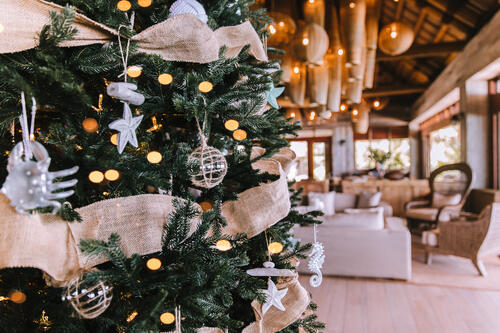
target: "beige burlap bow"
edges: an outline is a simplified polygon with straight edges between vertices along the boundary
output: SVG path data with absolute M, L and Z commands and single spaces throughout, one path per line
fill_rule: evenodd
M 38 214 L 30 217 L 18 214 L 4 195 L 0 195 L 0 210 L 3 214 L 0 218 L 0 268 L 15 267 L 32 267 L 40 269 L 50 276 L 54 284 L 63 284 L 78 275 L 84 269 L 88 269 L 106 261 L 102 258 L 90 258 L 81 253 L 78 247 L 80 240 L 85 239 L 107 240 L 112 233 L 117 233 L 121 236 L 123 251 L 129 256 L 135 253 L 143 255 L 161 251 L 161 234 L 168 217 L 174 210 L 173 202 L 176 197 L 165 195 L 146 194 L 137 196 L 118 198 L 97 202 L 77 210 L 83 219 L 83 223 L 68 223 L 53 215 L 47 214 Z M 223 233 L 230 234 L 245 233 L 250 237 L 257 235 L 276 223 L 287 215 L 290 209 L 290 203 L 286 175 L 282 167 L 282 163 L 285 168 L 296 156 L 287 149 L 283 149 L 279 156 L 291 156 L 289 160 L 263 159 L 253 164 L 254 169 L 280 176 L 278 180 L 260 185 L 240 193 L 238 200 L 225 202 L 222 206 L 222 214 L 228 223 Z M 196 227 L 197 221 L 193 221 L 192 227 Z
M 223 27 L 214 31 L 206 24 L 191 14 L 182 14 L 170 18 L 147 29 L 132 37 L 131 40 L 138 43 L 139 51 L 152 54 L 159 54 L 164 60 L 200 63 L 207 63 L 219 59 L 219 51 L 222 46 L 227 46 L 226 56 L 235 57 L 245 45 L 250 45 L 249 53 L 259 60 L 264 61 L 268 60 L 261 41 L 253 26 L 248 21 L 236 26 Z M 4 31 L 0 33 L 0 53 L 11 53 L 31 49 L 38 45 L 38 36 L 44 25 L 51 24 L 49 12 L 61 10 L 61 6 L 42 0 L 0 0 L 0 23 L 4 26 Z M 117 39 L 118 34 L 116 30 L 94 21 L 76 12 L 73 26 L 79 31 L 72 40 L 62 42 L 60 46 L 68 47 L 110 42 Z

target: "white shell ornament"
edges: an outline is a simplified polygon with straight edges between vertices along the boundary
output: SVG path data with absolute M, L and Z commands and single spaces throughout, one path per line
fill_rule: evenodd
M 61 203 L 55 200 L 67 198 L 75 192 L 72 190 L 62 192 L 52 193 L 55 191 L 72 187 L 77 183 L 76 178 L 58 183 L 53 182 L 54 179 L 75 174 L 78 170 L 77 166 L 69 169 L 53 172 L 48 171 L 51 160 L 45 147 L 37 141 L 30 141 L 29 144 L 36 160 L 23 159 L 24 151 L 23 142 L 19 142 L 10 153 L 7 169 L 9 173 L 0 191 L 7 196 L 11 203 L 19 213 L 26 215 L 28 210 L 45 207 L 52 206 L 53 208 L 52 214 L 56 214 L 61 207 Z
M 92 319 L 97 317 L 106 311 L 110 304 L 113 296 L 111 287 L 105 284 L 101 281 L 94 285 L 88 285 L 83 282 L 81 278 L 71 281 L 65 293 L 62 297 L 63 301 L 67 300 L 75 310 L 80 317 L 87 319 Z
M 122 82 L 115 82 L 107 85 L 107 94 L 112 97 L 120 100 L 126 103 L 136 105 L 140 105 L 144 103 L 145 99 L 144 95 L 141 94 L 135 91 L 137 90 L 137 84 Z
M 177 15 L 186 14 L 191 14 L 195 16 L 203 22 L 206 23 L 208 22 L 208 17 L 204 8 L 198 1 L 194 0 L 176 0 L 170 8 L 170 12 L 169 17 L 170 18 Z
M 194 185 L 209 189 L 214 187 L 222 182 L 227 172 L 228 167 L 227 162 L 223 154 L 217 149 L 210 146 L 202 145 L 193 151 L 190 155 L 188 161 L 196 163 L 200 166 L 199 172 L 192 176 L 191 180 Z

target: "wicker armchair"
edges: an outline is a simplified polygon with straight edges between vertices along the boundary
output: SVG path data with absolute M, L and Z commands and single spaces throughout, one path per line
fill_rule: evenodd
M 457 221 L 439 222 L 437 229 L 424 231 L 422 238 L 426 251 L 426 260 L 427 264 L 431 264 L 432 254 L 442 254 L 459 256 L 471 259 L 476 268 L 481 276 L 487 276 L 486 270 L 481 260 L 482 256 L 492 253 L 500 253 L 500 203 L 494 203 L 487 206 L 476 219 L 472 220 L 463 218 Z
M 457 163 L 440 167 L 432 172 L 429 179 L 429 183 L 431 192 L 428 196 L 405 204 L 405 215 L 408 221 L 408 225 L 411 231 L 415 231 L 435 228 L 439 220 L 449 220 L 451 217 L 459 215 L 469 194 L 473 176 L 472 171 L 468 164 L 464 163 Z M 451 171 L 457 171 L 460 175 L 460 180 L 443 181 L 438 179 Z

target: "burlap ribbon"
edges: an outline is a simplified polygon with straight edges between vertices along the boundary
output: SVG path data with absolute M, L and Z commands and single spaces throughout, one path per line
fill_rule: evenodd
M 166 60 L 187 62 L 206 63 L 219 59 L 219 51 L 222 46 L 227 46 L 226 56 L 235 57 L 245 45 L 250 45 L 249 53 L 259 60 L 264 61 L 268 60 L 261 41 L 253 26 L 248 21 L 236 26 L 223 27 L 214 31 L 206 24 L 191 14 L 185 14 L 172 17 L 143 31 L 132 37 L 132 41 L 138 43 L 139 51 L 152 54 L 157 54 Z M 0 21 L 4 27 L 4 31 L 0 35 L 0 53 L 9 53 L 22 51 L 37 47 L 39 34 L 43 26 L 51 23 L 49 12 L 54 11 L 59 11 L 62 7 L 53 3 L 41 0 L 0 0 Z M 59 45 L 67 47 L 104 43 L 117 39 L 118 34 L 116 30 L 94 21 L 77 12 L 73 26 L 79 31 L 72 40 L 63 42 Z
M 88 269 L 105 261 L 103 258 L 90 258 L 81 253 L 78 247 L 80 239 L 92 239 L 107 240 L 112 233 L 120 233 L 124 253 L 129 256 L 135 253 L 143 255 L 160 251 L 163 226 L 167 223 L 167 218 L 174 210 L 173 203 L 175 196 L 147 194 L 107 200 L 95 203 L 77 210 L 83 219 L 83 223 L 68 223 L 55 216 L 48 214 L 38 214 L 30 217 L 18 214 L 4 195 L 0 195 L 0 210 L 3 214 L 0 218 L 0 268 L 13 267 L 33 267 L 43 270 L 56 282 L 70 281 L 84 269 Z M 250 237 L 257 235 L 284 218 L 290 210 L 290 203 L 286 176 L 279 162 L 273 159 L 265 159 L 254 163 L 253 167 L 263 172 L 279 175 L 279 179 L 242 192 L 239 196 L 239 200 L 225 202 L 222 206 L 222 213 L 228 224 L 224 230 L 226 234 L 246 233 Z M 289 155 L 288 149 L 284 149 L 282 154 Z M 284 160 L 284 166 L 291 162 Z M 194 229 L 197 221 L 193 221 Z M 292 152 L 291 157 L 296 158 Z

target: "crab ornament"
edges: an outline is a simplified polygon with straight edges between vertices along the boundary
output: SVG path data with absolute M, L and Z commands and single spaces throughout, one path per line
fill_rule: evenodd
M 78 171 L 78 167 L 52 172 L 48 171 L 51 160 L 46 149 L 41 143 L 34 141 L 29 141 L 28 144 L 36 161 L 26 157 L 30 155 L 25 154 L 24 143 L 20 142 L 14 147 L 10 154 L 7 169 L 9 173 L 0 191 L 7 196 L 13 206 L 20 214 L 29 215 L 28 210 L 45 207 L 53 207 L 52 214 L 56 214 L 61 207 L 61 203 L 55 200 L 67 198 L 73 194 L 74 190 L 58 191 L 72 187 L 77 183 L 76 179 L 64 181 L 58 183 L 54 182 L 55 179 L 72 175 Z

